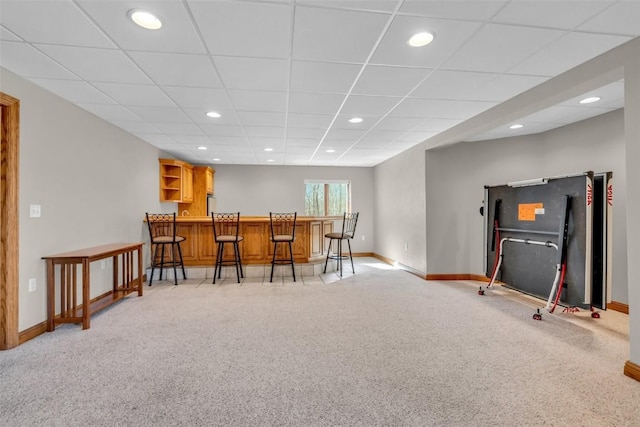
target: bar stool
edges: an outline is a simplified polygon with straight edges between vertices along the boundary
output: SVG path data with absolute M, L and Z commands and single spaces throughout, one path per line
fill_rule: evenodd
M 330 241 L 327 253 L 327 257 L 325 262 L 324 273 L 326 273 L 327 266 L 329 258 L 337 260 L 337 267 L 341 277 L 343 272 L 342 261 L 345 259 L 351 259 L 352 271 L 355 274 L 352 257 L 352 254 L 350 246 L 350 240 L 353 239 L 359 214 L 360 213 L 346 213 L 345 211 L 343 218 L 342 231 L 339 233 L 329 233 L 325 234 L 325 238 L 329 238 Z M 349 256 L 342 255 L 342 243 L 343 239 L 347 241 L 349 252 Z M 331 255 L 331 247 L 334 240 L 337 240 L 337 245 L 338 247 L 337 254 Z
M 213 280 L 214 285 L 216 282 L 216 277 L 220 278 L 223 265 L 235 265 L 238 283 L 240 283 L 240 277 L 244 278 L 243 274 L 239 246 L 239 242 L 245 238 L 239 235 L 239 228 L 240 212 L 234 213 L 215 213 L 211 213 L 214 235 L 214 240 L 217 246 L 217 252 Z M 233 254 L 233 259 L 224 259 L 224 246 L 228 243 L 232 244 Z
M 169 264 L 173 267 L 174 273 L 174 284 L 178 285 L 177 272 L 177 266 L 181 267 L 183 275 L 183 279 L 187 279 L 184 267 L 180 243 L 184 241 L 185 237 L 176 235 L 176 214 L 153 214 L 145 213 L 153 252 L 151 263 L 151 275 L 149 279 L 149 285 L 151 287 L 155 268 L 160 268 L 160 275 L 159 279 L 162 280 L 163 269 Z M 169 246 L 171 258 L 168 262 L 165 259 L 165 246 Z M 158 252 L 159 247 L 161 253 L 158 259 Z
M 272 282 L 275 265 L 291 265 L 294 283 L 296 281 L 294 263 L 294 257 L 292 248 L 292 244 L 295 239 L 295 229 L 297 216 L 297 212 L 291 213 L 274 213 L 270 212 L 270 226 L 271 234 L 270 238 L 274 245 L 273 250 L 273 254 L 271 270 L 270 282 Z M 277 258 L 278 243 L 287 243 L 289 250 L 289 257 L 286 257 L 286 248 L 284 251 L 283 257 Z

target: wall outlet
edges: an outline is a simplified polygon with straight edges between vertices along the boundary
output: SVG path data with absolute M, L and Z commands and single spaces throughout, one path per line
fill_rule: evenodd
M 34 218 L 37 217 L 41 217 L 41 205 L 33 204 L 31 204 L 30 207 L 30 217 Z
M 408 244 L 406 241 L 404 244 L 404 250 L 407 251 L 408 251 Z
M 365 235 L 362 235 L 361 239 L 364 241 L 365 239 Z
M 30 278 L 28 284 L 28 291 L 31 292 L 35 292 L 37 288 L 37 283 L 36 278 Z

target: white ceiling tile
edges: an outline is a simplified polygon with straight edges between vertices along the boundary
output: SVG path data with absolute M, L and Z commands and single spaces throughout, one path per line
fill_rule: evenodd
M 354 95 L 349 96 L 342 109 L 340 114 L 351 115 L 384 115 L 388 112 L 403 99 L 399 97 L 370 96 Z
M 78 106 L 108 121 L 140 121 L 141 118 L 128 109 L 122 106 L 118 105 L 92 104 L 85 104 L 79 103 Z
M 270 148 L 274 151 L 265 151 L 265 155 L 271 155 L 274 153 L 283 151 L 285 144 L 285 140 L 282 138 L 273 138 L 253 137 L 249 137 L 249 142 L 254 149 L 258 151 L 264 151 L 265 148 Z
M 173 139 L 177 142 L 186 146 L 191 147 L 197 149 L 198 146 L 204 146 L 208 148 L 208 149 L 214 146 L 214 144 L 209 136 L 199 133 L 195 133 L 191 135 L 185 134 L 173 135 Z M 204 151 L 209 151 L 207 150 L 201 150 Z
M 286 145 L 288 150 L 292 148 L 292 152 L 307 152 L 311 150 L 312 153 L 314 147 L 316 147 L 320 140 L 313 138 L 296 138 L 292 139 L 287 136 Z
M 374 129 L 379 130 L 400 130 L 405 132 L 418 126 L 423 122 L 423 119 L 417 118 L 391 117 L 385 117 L 376 125 Z
M 582 31 L 588 31 L 609 34 L 615 34 L 631 36 L 640 36 L 640 2 L 632 0 L 630 1 L 617 1 L 614 5 L 588 21 L 579 27 L 578 29 Z
M 354 141 L 362 137 L 367 131 L 366 129 L 355 129 L 351 130 L 345 129 L 331 129 L 327 134 L 325 140 L 343 140 Z
M 488 20 L 492 17 L 510 1 L 485 0 L 458 0 L 454 1 L 448 0 L 429 0 L 427 1 L 404 1 L 400 9 L 400 13 L 412 14 L 435 18 L 484 21 Z
M 202 124 L 198 126 L 208 135 L 218 137 L 246 137 L 241 126 L 223 125 L 210 125 Z
M 264 112 L 252 112 L 240 111 L 236 113 L 240 123 L 244 126 L 285 126 L 286 113 Z
M 205 55 L 182 54 L 149 52 L 129 52 L 130 56 L 151 79 L 158 85 L 198 87 L 207 88 L 220 88 L 222 85 L 210 58 Z
M 285 91 L 288 89 L 289 65 L 289 61 L 280 59 L 259 58 L 219 57 L 214 57 L 215 63 L 225 87 L 229 89 L 262 90 L 276 90 Z
M 291 6 L 283 4 L 229 1 L 194 1 L 188 0 L 188 4 L 205 41 L 211 55 L 249 56 L 258 57 L 285 58 L 290 57 L 291 35 Z
M 278 127 L 256 126 L 246 126 L 244 127 L 247 137 L 262 137 L 285 138 L 285 127 Z
M 513 1 L 508 4 L 496 14 L 492 21 L 499 23 L 515 24 L 529 26 L 535 26 L 547 28 L 572 29 L 598 14 L 613 3 L 613 1 L 582 1 L 578 3 L 574 1 Z
M 41 52 L 30 45 L 22 42 L 14 42 L 2 41 L 0 44 L 0 62 L 1 66 L 25 78 L 40 78 L 77 80 L 78 77 Z
M 500 73 L 505 72 L 564 34 L 564 31 L 492 24 L 487 24 L 467 43 L 444 64 L 446 69 L 492 72 Z
M 164 122 L 169 123 L 193 123 L 188 116 L 178 108 L 174 107 L 164 107 L 142 106 L 132 106 L 127 108 L 144 121 L 160 123 Z
M 355 116 L 352 114 L 340 114 L 336 119 L 332 127 L 333 129 L 356 130 L 362 129 L 366 130 L 369 129 L 377 123 L 383 116 L 379 115 L 371 116 L 363 115 L 357 116 L 363 119 L 363 121 L 359 123 L 352 123 L 348 121 Z
M 203 113 L 210 111 L 230 110 L 232 107 L 224 90 L 220 89 L 183 87 L 165 86 L 162 88 L 176 104 L 183 108 L 199 108 L 203 109 Z
M 533 55 L 509 70 L 509 73 L 520 74 L 529 74 L 549 76 L 555 76 L 576 66 L 625 42 L 631 39 L 629 37 L 606 35 L 597 35 L 593 34 L 572 32 L 560 38 L 544 49 Z
M 22 41 L 22 39 L 1 25 L 0 26 L 0 40 L 5 41 Z M 2 20 L 0 16 L 0 24 Z
M 319 128 L 300 128 L 288 127 L 286 133 L 288 139 L 309 139 L 320 140 L 325 133 L 325 129 Z
M 433 71 L 429 69 L 396 67 L 369 65 L 365 69 L 353 90 L 353 94 L 370 95 L 405 96 Z
M 492 73 L 483 73 L 456 71 L 436 70 L 418 87 L 409 96 L 415 98 L 448 99 L 452 100 L 463 99 L 468 99 L 470 93 L 474 91 L 479 87 L 484 86 L 499 75 Z
M 116 102 L 94 87 L 84 81 L 68 80 L 38 79 L 31 79 L 32 82 L 46 89 L 71 102 L 76 103 L 99 104 L 116 104 Z
M 377 130 L 375 129 L 370 131 L 359 140 L 361 141 L 374 142 L 382 142 L 389 143 L 395 140 L 404 135 L 407 132 L 403 130 Z
M 181 0 L 165 0 L 161 1 L 145 0 L 96 1 L 92 0 L 76 0 L 80 5 L 91 17 L 122 49 L 129 50 L 164 52 L 205 53 L 205 49 L 201 42 L 197 32 L 191 23 L 191 19 Z M 135 24 L 128 16 L 131 9 L 143 9 L 153 13 L 162 21 L 162 27 L 157 30 L 147 30 Z
M 206 111 L 201 108 L 182 108 L 183 111 L 192 119 L 194 123 L 198 124 L 217 125 L 237 125 L 238 121 L 235 112 L 232 110 L 224 110 L 216 111 L 222 116 L 217 118 L 213 118 L 206 115 Z
M 429 118 L 434 117 L 443 117 L 441 111 L 451 111 L 457 103 L 456 101 L 446 100 L 436 100 L 416 98 L 406 98 L 400 105 L 390 112 L 390 116 L 397 117 Z
M 327 129 L 331 123 L 334 117 L 333 115 L 310 114 L 292 113 L 288 113 L 287 124 L 289 128 L 306 128 Z
M 322 145 L 323 149 L 339 149 L 342 151 L 355 143 L 355 140 L 347 139 L 341 139 L 327 138 L 323 141 Z
M 13 32 L 19 34 L 25 40 L 31 43 L 41 43 L 91 47 L 114 48 L 116 46 L 70 1 L 5 1 L 1 3 L 0 23 Z M 28 19 L 23 18 L 28 15 Z
M 338 9 L 350 9 L 366 11 L 393 12 L 398 2 L 397 0 L 296 0 L 296 4 L 307 6 L 324 7 Z
M 259 111 L 282 112 L 286 112 L 287 92 L 268 91 L 228 90 L 229 95 L 236 110 L 243 111 Z
M 405 66 L 413 66 L 431 68 L 437 68 L 454 52 L 480 28 L 481 24 L 475 22 L 453 21 L 445 21 L 413 16 L 396 16 L 371 60 L 371 64 L 381 64 Z M 426 31 L 435 33 L 435 39 L 429 45 L 417 48 L 408 45 L 409 38 L 415 33 Z
M 174 148 L 178 145 L 170 136 L 158 133 L 138 133 L 137 131 L 134 135 L 143 140 L 150 143 L 155 145 L 159 148 L 164 149 Z
M 368 140 L 364 138 L 357 142 L 356 147 L 361 148 L 376 148 L 378 149 L 387 146 L 392 143 L 393 140 L 380 140 L 378 139 Z
M 359 72 L 362 67 L 358 65 L 317 62 L 301 61 L 293 61 L 292 65 L 291 76 L 290 90 L 304 92 L 348 93 Z
M 291 92 L 289 95 L 288 111 L 291 113 L 308 113 L 331 114 L 336 112 L 345 98 L 345 96 L 341 94 L 308 93 L 296 92 Z
M 37 45 L 38 48 L 58 62 L 64 63 L 67 68 L 78 75 L 85 80 L 99 82 L 141 83 L 142 84 L 147 84 L 151 83 L 148 77 L 121 51 L 110 49 L 104 49 L 47 45 Z
M 93 83 L 96 87 L 119 103 L 126 106 L 152 106 L 171 107 L 175 105 L 170 98 L 161 90 L 157 86 L 111 83 Z
M 38 28 L 43 18 L 31 19 L 23 13 L 31 6 L 15 5 L 11 16 L 0 15 L 0 62 L 7 71 L 46 86 L 66 99 L 157 147 L 164 152 L 192 162 L 213 163 L 214 156 L 229 164 L 372 166 L 546 80 L 551 76 L 588 59 L 639 34 L 637 7 L 626 1 L 600 0 L 592 2 L 545 2 L 482 0 L 245 0 L 241 1 L 153 0 L 68 0 L 45 2 L 55 17 L 71 7 L 80 21 L 65 21 L 69 28 Z M 518 135 L 539 132 L 624 107 L 624 85 L 621 81 L 583 94 L 602 96 L 600 103 L 578 107 L 579 96 L 531 117 L 544 123 L 528 122 Z M 158 32 L 139 29 L 127 18 L 128 10 L 142 6 L 158 13 L 164 25 Z M 435 31 L 435 42 L 423 48 L 408 48 L 407 38 L 419 29 Z M 594 14 L 602 7 L 604 11 L 573 32 L 569 31 Z M 204 116 L 211 109 L 222 114 L 217 120 Z M 498 128 L 486 135 L 516 135 Z M 355 125 L 346 121 L 357 114 L 364 121 Z M 264 153 L 265 145 L 273 146 L 277 152 Z M 205 151 L 195 149 L 199 144 L 211 148 Z M 371 63 L 362 62 L 371 55 Z
M 227 153 L 240 153 L 245 154 L 254 152 L 254 148 L 247 143 L 246 139 L 243 143 L 239 144 L 235 143 L 236 142 L 230 143 L 224 143 L 216 144 L 215 149 L 216 152 Z
M 293 59 L 301 59 L 323 61 L 333 61 L 363 63 L 374 47 L 377 40 L 389 18 L 387 14 L 330 9 L 326 9 L 298 6 L 296 10 L 294 29 L 293 54 Z

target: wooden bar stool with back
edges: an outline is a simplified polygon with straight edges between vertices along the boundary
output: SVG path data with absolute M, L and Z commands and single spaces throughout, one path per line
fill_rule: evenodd
M 245 238 L 239 234 L 240 222 L 240 212 L 234 213 L 213 213 L 212 211 L 211 215 L 214 234 L 214 240 L 217 246 L 217 251 L 213 279 L 213 284 L 216 284 L 216 278 L 220 279 L 223 265 L 234 265 L 236 270 L 238 284 L 240 282 L 240 277 L 244 278 L 240 253 L 239 248 L 239 243 Z M 232 244 L 233 256 L 225 258 L 224 249 L 226 243 Z
M 351 259 L 352 271 L 355 274 L 350 244 L 350 240 L 354 238 L 355 231 L 359 213 L 347 213 L 345 212 L 343 217 L 342 232 L 326 233 L 324 237 L 330 239 L 324 270 L 325 274 L 329 258 L 337 260 L 337 268 L 341 277 L 343 272 L 343 259 Z M 343 255 L 342 248 L 342 240 L 346 240 L 348 245 L 349 255 Z M 335 239 L 337 242 L 337 251 L 331 254 L 331 247 Z
M 184 267 L 182 253 L 180 243 L 184 241 L 185 237 L 176 234 L 176 214 L 152 214 L 146 213 L 146 218 L 150 236 L 152 256 L 151 259 L 151 274 L 149 280 L 149 285 L 151 287 L 155 268 L 160 268 L 160 275 L 159 280 L 162 280 L 163 269 L 172 266 L 174 273 L 174 284 L 178 285 L 177 268 L 180 265 L 183 275 L 183 279 L 187 279 Z M 168 253 L 171 257 L 170 260 L 165 260 L 165 246 L 169 246 Z M 160 248 L 160 256 L 157 255 Z
M 289 213 L 274 213 L 270 212 L 270 240 L 274 243 L 270 280 L 271 283 L 273 279 L 274 269 L 275 265 L 291 265 L 294 283 L 296 281 L 294 263 L 293 247 L 292 245 L 295 240 L 295 232 L 297 212 Z M 287 244 L 283 250 L 284 253 L 278 256 L 278 243 L 283 243 Z M 288 244 L 288 257 L 286 257 L 287 252 L 286 247 Z

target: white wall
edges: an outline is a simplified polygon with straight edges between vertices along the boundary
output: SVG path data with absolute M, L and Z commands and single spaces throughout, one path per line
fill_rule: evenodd
M 143 241 L 147 235 L 142 220 L 146 210 L 154 211 L 170 208 L 158 202 L 158 150 L 142 141 L 0 67 L 0 90 L 20 100 L 19 243 L 19 330 L 22 331 L 46 320 L 46 294 L 45 263 L 42 256 L 109 243 Z M 99 269 L 92 272 L 92 297 L 109 290 L 109 273 Z M 29 218 L 29 204 L 41 204 L 42 217 Z M 28 292 L 29 278 L 37 278 L 36 292 Z
M 448 273 L 484 274 L 483 245 L 483 217 L 478 213 L 484 197 L 484 186 L 506 184 L 506 182 L 540 177 L 580 173 L 586 171 L 603 172 L 612 171 L 614 187 L 613 226 L 613 273 L 612 300 L 628 304 L 626 245 L 626 191 L 623 110 L 613 112 L 538 135 L 487 141 L 461 143 L 448 148 L 426 151 L 427 201 L 427 245 L 429 274 Z
M 375 210 L 376 214 L 375 229 L 376 237 L 374 251 L 375 253 L 391 259 L 420 274 L 426 274 L 428 261 L 427 252 L 425 224 L 425 182 L 424 149 L 420 146 L 411 149 L 375 167 Z
M 330 180 L 351 180 L 352 212 L 360 212 L 354 240 L 351 242 L 353 252 L 373 252 L 375 237 L 373 229 L 374 219 L 373 186 L 373 168 L 353 167 L 319 167 L 271 166 L 211 165 L 215 170 L 215 191 L 217 210 L 221 212 L 241 212 L 241 216 L 264 216 L 272 212 L 297 211 L 300 215 L 304 215 L 305 179 Z

